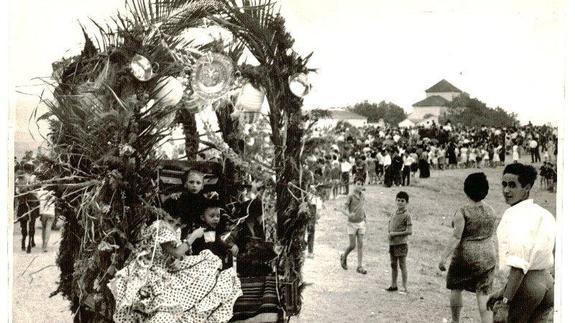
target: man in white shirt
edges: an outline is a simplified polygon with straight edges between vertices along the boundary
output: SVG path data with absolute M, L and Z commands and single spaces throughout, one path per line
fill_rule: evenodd
M 392 159 L 390 154 L 388 150 L 386 150 L 385 149 L 383 158 L 384 176 L 384 185 L 388 187 L 392 186 L 393 177 L 392 179 L 391 169 Z
M 411 165 L 415 162 L 414 158 L 409 154 L 404 154 L 402 155 L 403 159 L 402 182 L 403 187 L 404 186 L 409 186 L 410 184 Z
M 390 154 L 388 150 L 386 150 L 384 151 L 383 162 L 384 168 L 386 168 L 391 165 L 392 161 Z
M 506 165 L 503 174 L 502 183 L 503 193 L 506 203 L 511 207 L 504 212 L 497 230 L 500 264 L 501 269 L 509 272 L 505 287 L 491 295 L 487 305 L 492 308 L 496 301 L 500 301 L 500 306 L 495 316 L 495 322 L 506 318 L 508 323 L 537 322 L 542 322 L 553 307 L 554 280 L 549 271 L 554 267 L 555 219 L 551 213 L 529 199 L 529 194 L 538 173 L 533 167 L 519 163 Z
M 350 173 L 352 169 L 352 164 L 346 159 L 348 158 L 342 158 L 341 161 L 340 165 L 342 174 L 341 183 L 341 184 L 344 188 L 344 194 L 346 195 L 350 194 L 349 193 Z
M 376 175 L 378 179 L 378 183 L 381 183 L 382 179 L 383 181 L 384 169 L 384 157 L 380 148 L 378 151 L 376 155 L 377 162 L 376 165 Z

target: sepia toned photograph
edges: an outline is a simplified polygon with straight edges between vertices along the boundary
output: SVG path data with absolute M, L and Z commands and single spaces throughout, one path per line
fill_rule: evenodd
M 563 239 L 568 232 L 563 215 L 567 213 L 565 144 L 568 77 L 569 1 L 553 1 L 295 0 L 22 0 L 9 2 L 7 80 L 9 86 L 7 228 L 8 263 L 7 322 L 173 323 L 218 322 L 510 322 L 567 322 Z

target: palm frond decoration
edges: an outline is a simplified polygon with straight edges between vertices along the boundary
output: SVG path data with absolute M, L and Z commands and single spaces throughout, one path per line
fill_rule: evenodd
M 271 27 L 274 20 L 274 5 L 272 1 L 268 0 L 260 0 L 252 4 L 250 1 L 244 1 L 241 7 L 237 5 L 235 1 L 222 1 L 225 10 L 221 17 L 212 17 L 215 21 L 231 31 L 235 35 L 236 35 L 261 64 L 269 64 L 274 57 L 274 43 L 275 32 Z
M 44 101 L 50 111 L 39 118 L 49 122 L 51 153 L 42 160 L 48 175 L 46 181 L 56 197 L 59 213 L 65 218 L 63 236 L 57 261 L 61 270 L 60 283 L 55 293 L 62 293 L 69 301 L 76 320 L 90 322 L 108 322 L 114 309 L 114 299 L 105 285 L 132 255 L 146 223 L 157 216 L 158 187 L 155 174 L 161 158 L 157 151 L 158 145 L 166 140 L 175 121 L 184 124 L 188 145 L 198 145 L 199 139 L 192 110 L 188 110 L 192 93 L 188 78 L 197 59 L 208 53 L 222 53 L 230 57 L 243 80 L 265 89 L 270 107 L 269 118 L 273 148 L 270 161 L 249 157 L 242 150 L 243 145 L 238 122 L 230 117 L 233 110 L 233 100 L 229 99 L 214 103 L 223 140 L 209 133 L 209 146 L 219 149 L 233 178 L 237 173 L 266 178 L 274 190 L 268 193 L 274 201 L 268 206 L 276 214 L 274 236 L 281 250 L 277 268 L 282 280 L 294 286 L 297 300 L 301 297 L 303 255 L 305 226 L 309 218 L 301 190 L 293 190 L 299 186 L 304 117 L 301 111 L 302 99 L 290 93 L 289 79 L 293 74 L 310 72 L 307 65 L 310 56 L 301 57 L 291 49 L 293 41 L 271 0 L 244 1 L 240 4 L 233 0 L 126 0 L 125 14 L 119 12 L 106 23 L 92 22 L 91 28 L 81 26 L 86 45 L 79 55 L 53 64 L 55 82 L 54 99 Z M 226 29 L 232 36 L 231 40 L 216 40 L 203 44 L 197 43 L 186 34 L 190 29 L 212 27 Z M 168 106 L 163 105 L 164 89 L 159 85 L 164 78 L 180 79 L 186 90 L 180 103 Z M 147 58 L 154 66 L 152 78 L 146 80 L 138 80 L 130 69 L 130 62 L 136 54 Z M 288 315 L 299 313 L 301 301 L 289 305 L 282 286 L 282 301 Z M 252 54 L 259 63 L 256 67 L 239 61 Z M 189 159 L 198 148 L 189 147 Z

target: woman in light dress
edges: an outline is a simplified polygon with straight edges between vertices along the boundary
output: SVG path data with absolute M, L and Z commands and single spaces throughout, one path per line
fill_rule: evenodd
M 513 162 L 516 163 L 518 162 L 519 158 L 519 147 L 516 142 L 513 146 L 512 149 L 512 154 Z
M 501 147 L 501 145 L 499 145 L 493 148 L 493 161 L 494 167 L 495 167 L 499 166 L 500 162 L 500 158 L 499 155 Z
M 468 154 L 468 149 L 466 144 L 464 144 L 462 148 L 460 150 L 460 163 L 462 166 L 462 168 L 467 168 L 468 164 L 468 157 L 467 152 Z

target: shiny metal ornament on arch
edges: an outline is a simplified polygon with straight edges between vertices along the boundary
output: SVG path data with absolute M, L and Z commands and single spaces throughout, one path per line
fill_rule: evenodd
M 233 72 L 234 69 L 232 60 L 228 57 L 221 54 L 210 52 L 199 58 L 193 66 L 191 83 L 194 93 L 195 94 L 205 100 L 212 101 L 222 97 L 227 94 L 231 87 L 234 79 Z

